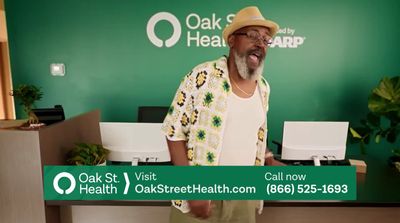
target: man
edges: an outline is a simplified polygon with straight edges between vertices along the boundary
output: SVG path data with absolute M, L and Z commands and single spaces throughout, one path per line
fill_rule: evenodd
M 281 165 L 278 161 L 274 160 L 272 153 L 266 149 L 266 114 L 268 110 L 269 86 L 262 76 L 264 61 L 268 47 L 279 28 L 277 24 L 264 18 L 257 7 L 247 7 L 238 12 L 230 25 L 223 30 L 223 37 L 229 48 L 229 56 L 201 64 L 194 68 L 183 80 L 176 94 L 162 128 L 166 136 L 173 165 L 262 165 Z M 170 222 L 255 222 L 255 210 L 257 205 L 260 213 L 262 209 L 262 202 L 248 201 L 203 201 L 193 200 L 189 201 L 177 200 L 172 203 Z

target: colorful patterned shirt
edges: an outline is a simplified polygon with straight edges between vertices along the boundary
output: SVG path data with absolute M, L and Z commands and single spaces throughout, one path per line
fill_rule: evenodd
M 172 141 L 187 141 L 187 157 L 190 165 L 196 165 L 211 166 L 218 165 L 219 157 L 222 148 L 222 138 L 224 134 L 225 121 L 227 117 L 227 106 L 228 96 L 233 93 L 230 82 L 229 77 L 226 57 L 222 57 L 215 61 L 211 61 L 198 65 L 188 74 L 182 80 L 162 126 L 162 130 L 168 139 Z M 265 121 L 259 128 L 257 135 L 257 151 L 254 165 L 259 166 L 264 165 L 264 161 L 266 149 L 266 134 L 267 130 Z M 268 102 L 270 90 L 269 85 L 261 75 L 258 81 L 258 88 L 261 96 L 262 104 L 266 114 L 268 110 Z M 190 211 L 186 201 L 178 200 L 174 200 L 173 205 L 185 213 Z

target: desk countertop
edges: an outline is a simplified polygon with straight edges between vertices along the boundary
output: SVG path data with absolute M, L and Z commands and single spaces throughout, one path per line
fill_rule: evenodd
M 342 207 L 400 207 L 400 173 L 394 168 L 389 168 L 386 162 L 375 158 L 367 157 L 363 158 L 359 157 L 352 157 L 350 158 L 363 159 L 367 164 L 367 174 L 357 174 L 357 200 L 353 201 L 297 201 L 265 201 L 264 206 L 287 207 Z M 46 204 L 50 206 L 86 205 L 122 206 L 169 206 L 171 205 L 170 201 L 150 200 L 134 200 L 123 201 L 119 200 L 117 201 L 46 201 Z

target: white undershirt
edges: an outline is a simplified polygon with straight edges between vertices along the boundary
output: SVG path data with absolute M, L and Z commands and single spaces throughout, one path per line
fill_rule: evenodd
M 222 148 L 219 161 L 219 165 L 243 165 L 250 166 L 254 165 L 256 156 L 257 146 L 257 134 L 266 117 L 263 109 L 259 91 L 257 87 L 253 95 L 249 98 L 242 98 L 233 93 L 232 92 L 228 98 L 228 109 L 227 120 L 224 132 L 224 135 L 222 143 Z

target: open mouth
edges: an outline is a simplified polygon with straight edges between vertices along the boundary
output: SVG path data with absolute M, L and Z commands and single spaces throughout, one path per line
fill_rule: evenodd
M 249 59 L 254 62 L 257 63 L 258 63 L 263 60 L 264 56 L 263 53 L 256 49 L 257 50 L 251 50 L 248 54 Z

